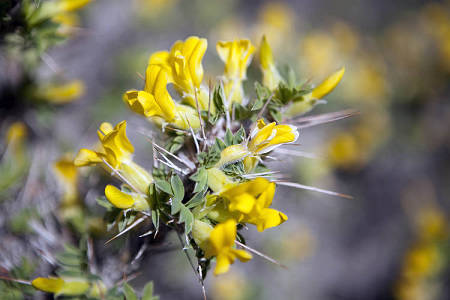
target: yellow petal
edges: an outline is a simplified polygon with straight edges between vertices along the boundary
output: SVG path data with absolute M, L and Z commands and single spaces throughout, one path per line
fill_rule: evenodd
M 52 277 L 48 278 L 38 277 L 31 282 L 33 287 L 39 290 L 51 293 L 57 293 L 60 291 L 64 284 L 64 280 L 60 278 L 56 278 Z
M 246 214 L 250 213 L 253 208 L 254 205 L 256 200 L 253 196 L 247 193 L 243 193 L 243 194 L 237 196 L 231 199 L 229 207 L 230 211 L 238 211 L 243 213 Z
M 76 156 L 74 160 L 74 165 L 78 167 L 82 166 L 86 166 L 95 164 L 103 162 L 101 157 L 98 153 L 88 149 L 81 149 Z
M 252 259 L 252 255 L 248 252 L 244 250 L 240 249 L 231 249 L 232 253 L 242 262 L 246 262 Z
M 315 99 L 320 99 L 330 93 L 338 84 L 341 80 L 345 72 L 345 68 L 343 67 L 334 73 L 326 79 L 318 86 L 312 91 L 312 98 Z
M 216 266 L 214 270 L 214 275 L 219 275 L 225 273 L 229 270 L 230 264 L 232 264 L 232 262 L 229 256 L 225 254 L 221 255 L 218 255 L 216 259 Z
M 271 182 L 270 182 L 267 187 L 261 194 L 258 198 L 257 201 L 257 205 L 261 208 L 268 208 L 272 203 L 273 198 L 275 193 L 276 185 L 275 183 Z
M 210 241 L 216 252 L 219 253 L 223 251 L 223 249 L 229 248 L 234 245 L 236 236 L 236 226 L 237 224 L 235 220 L 231 219 L 223 223 L 221 223 L 215 226 L 210 235 Z
M 112 185 L 107 185 L 105 189 L 105 195 L 108 200 L 115 206 L 121 209 L 126 209 L 132 207 L 134 203 L 134 200 L 132 196 L 121 191 L 119 189 Z
M 168 79 L 168 72 L 159 65 L 150 65 L 147 67 L 146 74 L 145 91 L 154 96 L 156 102 L 160 108 L 164 118 L 168 121 L 172 120 L 175 116 L 175 110 L 176 112 L 175 104 L 172 98 L 167 90 Z
M 204 71 L 202 64 L 202 60 L 207 48 L 207 39 L 200 39 L 197 37 L 191 37 L 186 40 L 185 44 L 191 43 L 195 45 L 192 49 L 188 55 L 188 64 L 192 80 L 195 87 L 199 88 L 203 78 Z
M 263 210 L 256 225 L 259 232 L 263 231 L 266 229 L 277 226 L 285 222 L 288 218 L 285 214 L 274 209 L 268 208 Z

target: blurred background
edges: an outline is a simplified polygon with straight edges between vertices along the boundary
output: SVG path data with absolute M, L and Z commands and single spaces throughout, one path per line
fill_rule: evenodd
M 14 49 L 3 47 L 0 59 L 0 133 L 2 139 L 0 177 L 0 272 L 23 271 L 30 277 L 52 269 L 35 258 L 62 246 L 47 233 L 60 228 L 53 224 L 67 218 L 73 227 L 96 232 L 101 240 L 108 237 L 101 225 L 102 211 L 94 199 L 103 192 L 104 182 L 89 175 L 77 177 L 78 197 L 83 201 L 83 213 L 74 210 L 54 174 L 54 163 L 64 155 L 68 162 L 78 149 L 96 143 L 95 130 L 103 120 L 113 123 L 126 119 L 129 123 L 128 134 L 136 147 L 137 160 L 145 166 L 151 167 L 151 148 L 134 129 L 146 124 L 126 108 L 121 99 L 127 89 L 141 87 L 149 55 L 156 51 L 169 49 L 174 41 L 194 35 L 208 38 L 208 49 L 203 63 L 206 80 L 220 75 L 224 69 L 215 51 L 217 40 L 248 38 L 257 46 L 264 33 L 272 47 L 277 65 L 294 67 L 299 77 L 316 84 L 343 65 L 347 68 L 343 80 L 327 100 L 327 104 L 316 107 L 310 115 L 352 108 L 361 112 L 352 118 L 301 130 L 299 141 L 303 157 L 289 157 L 273 163 L 290 175 L 292 181 L 353 195 L 352 200 L 278 186 L 273 206 L 289 215 L 289 222 L 256 236 L 253 227 L 246 232 L 248 244 L 288 266 L 287 271 L 258 257 L 246 264 L 234 264 L 227 275 L 206 279 L 208 299 L 258 299 L 448 299 L 450 295 L 448 212 L 450 208 L 450 1 L 353 1 L 349 0 L 333 1 L 131 0 L 96 0 L 79 10 L 68 40 L 48 48 L 26 61 Z M 130 283 L 137 287 L 149 280 L 154 280 L 156 293 L 163 299 L 201 299 L 201 289 L 174 236 L 170 234 L 154 248 L 147 249 L 140 274 Z M 100 258 L 104 252 L 114 256 L 120 244 L 105 246 L 95 248 Z M 256 57 L 248 72 L 250 78 L 259 79 L 260 75 Z M 103 265 L 120 278 L 122 273 L 104 258 Z M 8 33 L 4 26 L 1 31 L 3 44 Z M 133 244 L 132 238 L 127 237 L 120 243 Z M 48 216 L 59 210 L 61 214 L 53 219 Z M 70 240 L 70 234 L 59 232 L 58 234 Z

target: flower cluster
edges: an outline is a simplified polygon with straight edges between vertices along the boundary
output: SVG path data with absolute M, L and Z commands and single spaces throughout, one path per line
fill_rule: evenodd
M 130 230 L 137 226 L 149 226 L 147 235 L 158 232 L 161 226 L 165 226 L 184 236 L 183 248 L 193 249 L 198 261 L 198 274 L 201 280 L 205 277 L 212 260 L 216 261 L 214 274 L 218 275 L 226 272 L 235 259 L 245 262 L 253 258 L 250 252 L 259 253 L 246 245 L 239 230 L 248 225 L 254 225 L 259 232 L 280 225 L 289 218 L 285 214 L 272 207 L 277 185 L 280 181 L 274 172 L 265 165 L 279 146 L 295 143 L 300 135 L 296 125 L 303 120 L 297 116 L 311 110 L 327 94 L 336 87 L 343 75 L 344 69 L 339 70 L 316 87 L 298 83 L 290 77 L 285 78 L 277 67 L 267 40 L 263 36 L 259 50 L 249 40 L 219 41 L 216 46 L 218 56 L 225 63 L 224 73 L 214 85 L 205 85 L 202 61 L 208 46 L 207 39 L 192 36 L 183 41 L 175 42 L 169 51 L 162 51 L 152 54 L 148 61 L 143 88 L 126 91 L 123 96 L 123 102 L 134 112 L 144 117 L 156 128 L 162 130 L 160 134 L 146 136 L 153 148 L 153 169 L 151 174 L 133 160 L 134 148 L 126 134 L 127 122 L 123 121 L 114 126 L 108 123 L 101 124 L 98 131 L 99 145 L 92 149 L 81 149 L 74 160 L 74 165 L 79 167 L 98 165 L 123 182 L 121 187 L 106 185 L 104 201 L 109 201 L 109 212 L 118 214 L 111 225 L 121 222 L 129 227 L 119 226 L 119 233 Z M 255 93 L 246 92 L 243 84 L 247 77 L 247 68 L 258 53 L 263 77 L 262 84 L 255 82 Z M 175 93 L 167 87 L 170 83 Z M 151 225 L 143 220 L 151 219 Z M 289 124 L 284 123 L 289 116 Z

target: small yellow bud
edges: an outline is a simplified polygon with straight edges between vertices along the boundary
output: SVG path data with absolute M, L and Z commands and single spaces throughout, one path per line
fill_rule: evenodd
M 225 148 L 221 153 L 221 157 L 219 161 L 215 166 L 215 167 L 220 168 L 226 165 L 243 159 L 249 155 L 250 155 L 250 151 L 247 150 L 247 148 L 239 144 L 235 145 L 232 145 Z
M 343 67 L 337 71 L 330 76 L 321 83 L 315 88 L 313 90 L 311 95 L 312 99 L 321 99 L 328 94 L 338 85 L 342 78 L 345 72 L 345 68 Z

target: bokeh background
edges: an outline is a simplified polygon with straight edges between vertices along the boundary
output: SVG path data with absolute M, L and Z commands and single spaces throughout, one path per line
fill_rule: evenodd
M 24 263 L 23 256 L 32 259 L 40 256 L 32 247 L 41 244 L 42 235 L 32 236 L 37 227 L 53 228 L 48 222 L 49 209 L 58 209 L 59 197 L 51 166 L 62 154 L 72 155 L 79 149 L 95 142 L 95 130 L 103 120 L 113 123 L 126 119 L 130 123 L 128 132 L 136 146 L 138 162 L 151 167 L 151 148 L 133 128 L 147 125 L 127 110 L 121 99 L 124 91 L 141 86 L 148 58 L 151 53 L 169 48 L 174 41 L 194 35 L 208 38 L 208 50 L 203 63 L 207 78 L 214 78 L 222 73 L 223 67 L 215 51 L 217 40 L 248 38 L 257 46 L 264 33 L 273 49 L 277 66 L 291 65 L 300 77 L 316 83 L 343 65 L 347 68 L 343 81 L 327 99 L 328 103 L 317 107 L 310 114 L 329 112 L 350 108 L 359 110 L 360 114 L 349 119 L 301 130 L 299 141 L 303 157 L 282 155 L 276 163 L 294 181 L 352 195 L 352 200 L 284 187 L 277 188 L 274 206 L 288 215 L 290 221 L 257 236 L 252 228 L 246 232 L 248 244 L 288 266 L 286 270 L 257 257 L 247 264 L 235 264 L 227 275 L 206 279 L 208 299 L 319 299 L 446 299 L 450 296 L 448 215 L 450 202 L 450 1 L 387 1 L 351 0 L 331 1 L 131 0 L 96 0 L 81 10 L 76 33 L 65 43 L 47 50 L 33 76 L 41 83 L 55 77 L 76 78 L 84 84 L 84 91 L 78 99 L 64 104 L 16 106 L 10 104 L 12 97 L 11 86 L 20 86 L 21 72 L 6 54 L 0 59 L 1 107 L 1 135 L 5 140 L 8 127 L 16 120 L 24 122 L 29 131 L 26 145 L 29 162 L 27 175 L 15 177 L 2 191 L 0 206 L 0 268 L 10 270 Z M 201 299 L 201 289 L 173 234 L 169 234 L 158 246 L 147 250 L 140 274 L 130 282 L 137 287 L 149 280 L 154 280 L 156 293 L 163 299 Z M 103 191 L 87 179 L 80 179 L 83 198 L 88 207 L 95 207 L 95 197 Z M 254 62 L 248 72 L 250 78 L 260 79 L 259 67 Z M 35 272 L 51 269 L 33 261 Z M 97 247 L 98 256 L 115 251 Z M 46 242 L 58 249 L 58 240 Z M 0 148 L 3 154 L 8 147 L 4 142 Z M 111 264 L 111 272 L 121 273 Z

